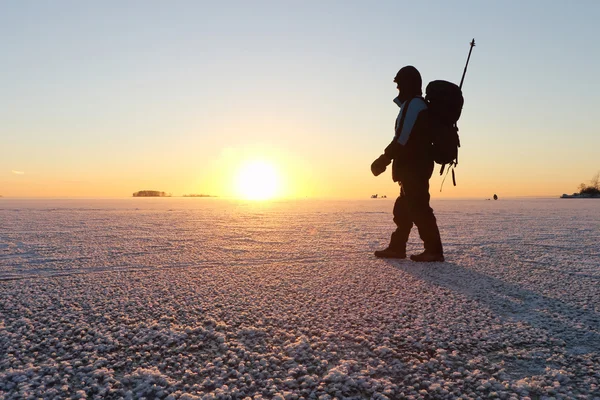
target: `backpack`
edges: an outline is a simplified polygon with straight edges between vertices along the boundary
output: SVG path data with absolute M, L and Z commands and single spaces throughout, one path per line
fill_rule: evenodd
M 434 161 L 442 166 L 440 170 L 440 175 L 443 174 L 446 165 L 450 165 L 452 169 L 453 182 L 456 187 L 454 168 L 458 163 L 458 150 L 460 143 L 458 132 L 457 122 L 460 117 L 464 101 L 461 89 L 458 85 L 447 81 L 437 80 L 429 83 L 426 88 L 426 93 L 425 100 L 428 106 L 428 120 L 432 143 L 432 152 Z

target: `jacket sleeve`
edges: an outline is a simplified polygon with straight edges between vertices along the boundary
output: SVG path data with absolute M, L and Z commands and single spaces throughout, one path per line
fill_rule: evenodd
M 390 160 L 396 159 L 397 158 L 399 154 L 401 149 L 399 148 L 400 146 L 396 140 L 397 139 L 393 139 L 390 143 L 385 149 L 384 151 L 384 155 Z

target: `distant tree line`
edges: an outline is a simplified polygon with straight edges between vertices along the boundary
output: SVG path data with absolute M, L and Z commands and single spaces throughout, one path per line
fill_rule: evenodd
M 147 190 L 144 190 L 133 193 L 133 197 L 171 197 L 171 195 L 161 191 Z
M 583 194 L 595 196 L 600 196 L 600 172 L 599 172 L 594 175 L 594 176 L 590 181 L 589 185 L 582 183 L 579 186 L 579 194 Z

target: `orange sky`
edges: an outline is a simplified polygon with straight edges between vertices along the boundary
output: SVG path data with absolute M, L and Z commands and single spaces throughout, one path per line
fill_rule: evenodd
M 97 4 L 39 4 L 33 8 L 17 2 L 5 6 L 0 16 L 0 37 L 5 38 L 5 53 L 10 55 L 0 67 L 4 79 L 0 96 L 0 195 L 7 197 L 127 197 L 137 190 L 152 189 L 179 195 L 196 193 L 240 197 L 238 178 L 247 163 L 258 160 L 272 165 L 277 176 L 276 197 L 366 198 L 375 193 L 394 196 L 399 192 L 388 171 L 375 179 L 368 169 L 393 137 L 393 124 L 399 109 L 391 102 L 397 93 L 392 78 L 401 66 L 413 63 L 421 72 L 424 83 L 437 79 L 459 81 L 472 37 L 477 39 L 463 89 L 466 103 L 459 123 L 461 140 L 456 188 L 449 177 L 440 193 L 441 178 L 435 174 L 431 181 L 432 197 L 551 196 L 570 193 L 600 170 L 600 137 L 595 116 L 600 105 L 597 88 L 600 54 L 596 40 L 600 3 L 553 4 L 514 3 L 437 4 L 434 16 L 428 3 L 406 4 L 388 1 L 339 5 L 308 2 L 293 4 L 240 4 L 232 9 L 219 4 L 191 3 L 179 7 Z M 405 15 L 406 30 L 420 33 L 400 41 L 396 28 L 398 15 Z M 423 15 L 430 15 L 430 29 L 422 30 Z

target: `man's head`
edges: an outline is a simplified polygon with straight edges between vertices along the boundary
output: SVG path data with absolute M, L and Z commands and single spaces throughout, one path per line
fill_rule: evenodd
M 394 79 L 394 81 L 397 85 L 399 92 L 399 96 L 402 101 L 407 100 L 416 96 L 422 96 L 422 81 L 421 76 L 419 72 L 415 67 L 411 66 L 405 66 L 399 70 Z

